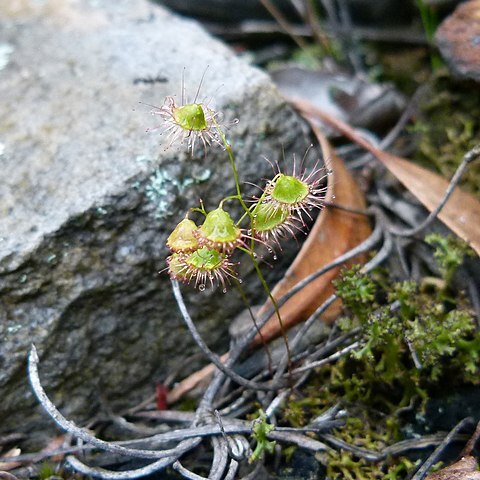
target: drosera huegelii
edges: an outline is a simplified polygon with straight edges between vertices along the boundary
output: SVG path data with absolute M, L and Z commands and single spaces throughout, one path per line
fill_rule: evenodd
M 157 106 L 149 104 L 144 104 L 151 107 L 150 113 L 154 116 L 160 117 L 161 121 L 160 125 L 146 130 L 150 132 L 159 130 L 167 135 L 167 142 L 166 149 L 175 144 L 181 145 L 186 143 L 188 152 L 193 156 L 197 143 L 200 142 L 203 146 L 206 157 L 207 152 L 207 148 L 214 144 L 221 144 L 221 138 L 219 134 L 220 124 L 220 113 L 211 108 L 210 101 L 205 100 L 201 101 L 199 99 L 200 92 L 205 76 L 207 69 L 203 74 L 193 100 L 189 101 L 186 94 L 184 72 L 182 76 L 182 89 L 181 100 L 178 105 L 175 100 L 174 96 L 167 96 L 161 106 Z

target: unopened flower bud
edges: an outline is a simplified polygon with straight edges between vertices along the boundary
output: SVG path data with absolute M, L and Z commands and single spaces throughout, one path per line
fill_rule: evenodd
M 304 224 L 303 216 L 304 214 L 311 218 L 310 211 L 315 208 L 322 209 L 326 190 L 321 184 L 326 175 L 322 175 L 322 169 L 314 168 L 312 172 L 308 175 L 303 174 L 299 176 L 278 173 L 275 178 L 268 183 L 265 189 L 264 202 L 272 204 L 273 208 L 283 210 L 287 208 L 292 219 L 296 219 Z
M 260 203 L 255 206 L 253 213 L 254 217 L 253 222 L 253 231 L 248 232 L 264 243 L 269 244 L 275 243 L 280 246 L 280 239 L 287 236 L 293 237 L 297 227 L 291 220 L 288 208 L 282 208 L 271 203 Z
M 228 256 L 214 249 L 210 249 L 205 246 L 191 253 L 175 253 L 167 258 L 168 270 L 171 277 L 185 283 L 190 283 L 194 278 L 196 287 L 203 291 L 208 282 L 212 286 L 221 284 L 224 288 L 229 277 L 235 277 L 235 273 L 233 269 L 233 263 L 229 260 Z
M 200 247 L 198 241 L 194 233 L 198 227 L 192 220 L 185 218 L 178 224 L 168 238 L 166 244 L 173 252 L 191 252 L 196 250 Z
M 295 177 L 283 174 L 280 174 L 277 179 L 273 182 L 273 186 L 270 193 L 271 197 L 278 203 L 289 207 L 294 206 L 305 200 L 309 193 L 309 185 Z
M 193 103 L 173 108 L 173 116 L 178 125 L 182 128 L 186 130 L 199 131 L 206 130 L 208 127 L 205 114 L 204 109 L 201 104 Z
M 152 115 L 159 115 L 162 119 L 164 123 L 164 131 L 170 139 L 169 146 L 177 142 L 182 143 L 187 142 L 188 150 L 193 154 L 197 139 L 201 141 L 205 150 L 211 143 L 221 143 L 218 132 L 220 127 L 216 119 L 218 113 L 202 103 L 190 103 L 178 106 L 175 104 L 175 100 L 171 97 L 167 97 L 162 107 L 156 107 L 151 110 Z
M 243 237 L 241 229 L 236 226 L 229 213 L 220 207 L 207 214 L 204 222 L 195 233 L 199 241 L 200 245 L 226 253 L 233 251 L 238 246 L 243 244 Z

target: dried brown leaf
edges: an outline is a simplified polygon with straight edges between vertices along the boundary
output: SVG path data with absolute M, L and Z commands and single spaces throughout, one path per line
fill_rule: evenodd
M 17 467 L 22 464 L 20 462 L 10 461 L 9 462 L 9 457 L 15 457 L 21 454 L 21 449 L 16 447 L 11 449 L 7 452 L 1 457 L 0 458 L 0 470 L 7 471 L 7 470 L 11 470 Z
M 366 216 L 335 208 L 327 208 L 321 212 L 307 238 L 292 264 L 278 284 L 272 290 L 273 298 L 278 299 L 287 293 L 299 282 L 359 244 L 371 234 L 371 227 Z M 363 211 L 366 205 L 364 196 L 342 160 L 338 157 L 325 137 L 319 130 L 314 129 L 322 149 L 323 154 L 333 173 L 328 178 L 327 202 Z M 288 329 L 308 318 L 333 292 L 332 280 L 336 278 L 342 266 L 329 271 L 312 282 L 287 301 L 280 309 L 281 318 L 285 328 Z M 261 330 L 263 340 L 268 341 L 280 335 L 281 331 L 277 316 L 273 315 Z M 328 308 L 322 316 L 322 320 L 331 321 L 337 317 L 342 304 L 338 300 Z M 365 256 L 358 256 L 353 260 L 346 262 L 345 267 L 354 263 L 363 263 Z M 268 300 L 260 311 L 259 316 L 272 306 Z M 261 342 L 261 337 L 257 336 L 254 341 L 257 344 Z
M 334 127 L 343 134 L 363 147 L 374 155 L 429 211 L 433 211 L 441 201 L 449 183 L 446 179 L 437 174 L 419 166 L 403 158 L 385 152 L 373 146 L 348 125 L 314 107 L 304 100 L 291 99 L 292 104 L 305 115 L 311 118 L 318 118 Z M 451 230 L 468 243 L 480 256 L 480 202 L 472 195 L 463 191 L 457 187 L 447 203 L 441 211 L 438 216 Z

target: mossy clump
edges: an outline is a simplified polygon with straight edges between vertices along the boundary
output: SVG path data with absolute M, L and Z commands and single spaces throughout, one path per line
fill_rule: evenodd
M 65 470 L 60 463 L 54 463 L 46 461 L 41 464 L 36 477 L 29 477 L 31 478 L 35 478 L 38 480 L 87 480 L 87 478 L 82 475 Z
M 435 248 L 434 253 L 434 257 L 437 263 L 441 275 L 445 282 L 447 289 L 451 285 L 455 272 L 467 256 L 471 257 L 475 257 L 475 252 L 462 240 L 457 237 L 449 236 L 447 237 L 436 233 L 426 236 L 425 240 L 427 244 Z
M 368 462 L 363 459 L 355 457 L 351 452 L 342 450 L 338 451 L 330 451 L 327 463 L 327 478 L 332 479 L 361 480 L 400 480 L 405 479 L 408 472 L 412 471 L 416 464 L 406 457 L 402 457 L 393 462 Z
M 433 168 L 447 178 L 451 177 L 461 161 L 463 156 L 477 144 L 480 133 L 480 96 L 472 93 L 477 90 L 477 86 L 469 82 L 459 82 L 444 74 L 438 74 L 431 82 L 431 91 L 428 97 L 421 105 L 421 113 L 410 130 L 417 134 L 417 150 L 414 156 L 415 160 L 429 168 Z M 474 162 L 462 178 L 461 185 L 465 190 L 480 196 L 480 164 Z
M 394 406 L 400 407 L 408 405 L 414 396 L 428 398 L 428 390 L 444 377 L 455 378 L 458 384 L 474 381 L 479 372 L 480 335 L 477 331 L 473 316 L 459 295 L 457 305 L 453 305 L 444 288 L 422 289 L 421 285 L 412 281 L 396 282 L 390 285 L 388 291 L 381 290 L 380 281 L 376 283 L 357 269 L 353 269 L 343 275 L 342 279 L 336 282 L 337 292 L 344 299 L 347 315 L 338 323 L 342 329 L 349 330 L 355 326 L 361 326 L 360 345 L 350 357 L 342 359 L 332 369 L 335 373 L 334 385 L 341 390 L 349 401 L 369 402 L 387 413 Z M 374 301 L 366 302 L 365 297 L 375 297 Z M 380 299 L 387 299 L 384 303 L 380 304 Z
M 427 403 L 448 379 L 449 389 L 461 388 L 467 384 L 479 384 L 480 364 L 480 334 L 467 300 L 462 293 L 454 290 L 452 279 L 468 250 L 465 245 L 452 237 L 433 235 L 426 242 L 434 247 L 433 255 L 441 275 L 432 282 L 392 281 L 386 271 L 379 270 L 370 275 L 363 274 L 360 267 L 349 268 L 335 283 L 336 290 L 344 305 L 344 315 L 336 324 L 344 332 L 351 332 L 358 344 L 357 348 L 334 363 L 319 369 L 308 385 L 291 395 L 284 408 L 283 419 L 292 426 L 302 427 L 333 405 L 340 403 L 349 413 L 344 426 L 335 430 L 333 435 L 347 444 L 381 453 L 386 447 L 404 439 L 402 417 L 399 413 L 404 407 L 417 408 L 420 414 Z M 399 480 L 408 478 L 415 466 L 415 461 L 405 457 L 385 458 L 377 462 L 368 461 L 347 450 L 332 449 L 321 458 L 327 469 L 327 478 L 359 480 L 382 479 Z
M 388 458 L 374 462 L 359 457 L 347 450 L 329 450 L 326 460 L 327 479 L 370 480 L 398 480 L 405 479 L 409 473 L 415 468 L 416 462 L 406 457 Z M 365 449 L 377 452 L 381 452 L 398 438 L 398 420 L 393 416 L 382 416 L 356 408 L 350 413 L 356 415 L 347 419 L 345 427 L 336 431 L 334 435 L 349 444 Z

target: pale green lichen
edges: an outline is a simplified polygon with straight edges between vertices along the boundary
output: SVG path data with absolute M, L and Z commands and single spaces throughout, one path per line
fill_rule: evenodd
M 165 219 L 177 213 L 171 210 L 171 198 L 176 193 L 183 193 L 187 187 L 195 183 L 200 183 L 190 176 L 181 180 L 174 177 L 166 170 L 156 169 L 150 177 L 145 188 L 145 195 L 148 200 L 154 207 L 154 217 L 157 219 Z

